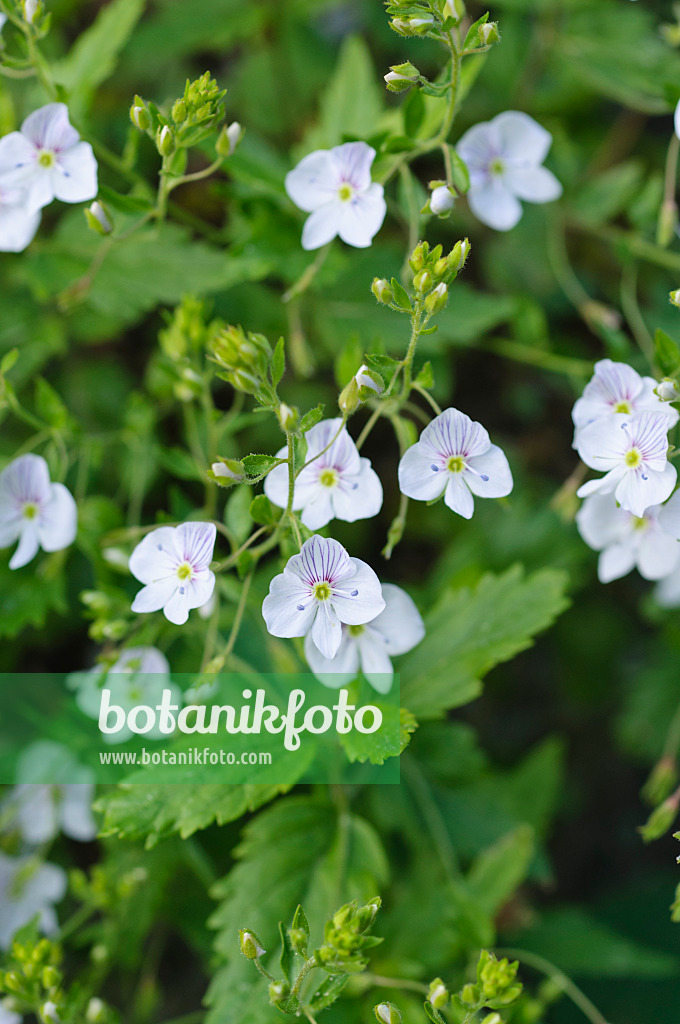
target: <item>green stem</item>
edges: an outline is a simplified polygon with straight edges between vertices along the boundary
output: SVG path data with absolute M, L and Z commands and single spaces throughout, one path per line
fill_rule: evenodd
M 226 663 L 234 648 L 241 626 L 245 610 L 248 594 L 253 576 L 252 570 L 246 577 L 244 581 L 235 616 L 227 643 L 222 655 L 222 666 Z
M 648 330 L 641 313 L 637 297 L 638 265 L 632 261 L 627 261 L 623 264 L 620 291 L 621 305 L 625 318 L 638 345 L 645 356 L 652 365 L 655 360 L 655 348 L 653 339 Z
M 347 421 L 347 414 L 344 413 L 341 424 L 336 433 L 328 444 L 318 453 L 310 459 L 306 461 L 300 469 L 296 473 L 296 478 L 300 472 L 328 451 L 339 437 L 346 425 Z
M 310 957 L 301 967 L 290 994 L 293 997 L 298 996 L 303 981 L 306 976 L 317 964 L 314 957 Z
M 362 974 L 362 982 L 366 983 L 367 987 L 372 986 L 415 991 L 427 994 L 429 991 L 429 986 L 414 980 L 394 978 L 368 973 Z
M 320 249 L 315 259 L 304 271 L 298 279 L 282 296 L 282 302 L 287 303 L 299 296 L 307 290 L 323 265 L 331 249 L 331 242 Z
M 581 379 L 588 378 L 592 375 L 593 365 L 590 361 L 560 355 L 507 339 L 492 338 L 481 344 L 484 349 L 504 357 L 558 373 Z
M 676 710 L 671 721 L 663 751 L 663 757 L 675 760 L 680 746 L 680 705 Z
M 167 187 L 167 191 L 168 195 L 178 187 L 187 183 L 198 181 L 207 178 L 218 170 L 222 165 L 223 161 L 223 157 L 219 157 L 208 166 L 198 171 L 183 175 L 169 180 Z
M 288 455 L 287 459 L 288 471 L 288 494 L 287 503 L 285 511 L 289 517 L 293 510 L 296 473 L 295 472 L 295 458 L 294 437 L 292 433 L 287 433 L 287 449 Z
M 412 383 L 412 388 L 424 397 L 435 413 L 436 415 L 440 415 L 442 411 L 441 408 L 434 398 L 430 395 L 428 391 L 416 381 Z
M 673 132 L 668 149 L 665 167 L 663 200 L 659 212 L 656 237 L 657 244 L 666 247 L 672 239 L 673 231 L 677 215 L 677 205 L 675 199 L 675 192 L 677 176 L 678 158 L 680 154 L 680 138 Z
M 564 992 L 581 1011 L 592 1024 L 607 1024 L 606 1019 L 588 998 L 565 973 L 543 957 L 531 952 L 520 949 L 508 948 L 495 950 L 500 955 L 522 962 L 544 974 L 561 987 Z

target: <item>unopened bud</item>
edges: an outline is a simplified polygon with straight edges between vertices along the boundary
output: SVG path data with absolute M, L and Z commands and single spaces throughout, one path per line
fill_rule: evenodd
M 60 1019 L 57 1012 L 57 1008 L 54 1002 L 50 1001 L 46 1001 L 40 1008 L 40 1016 L 44 1024 L 60 1024 Z
M 462 270 L 466 262 L 470 249 L 470 241 L 466 238 L 456 243 L 448 257 L 450 267 L 457 274 Z
M 343 413 L 348 416 L 354 413 L 361 403 L 359 396 L 359 386 L 356 377 L 353 377 L 341 392 L 338 399 L 338 406 Z
M 113 225 L 106 209 L 100 201 L 96 200 L 85 210 L 85 215 L 88 227 L 96 233 L 104 236 L 110 234 L 113 229 Z
M 403 36 L 421 36 L 426 34 L 432 29 L 434 22 L 432 17 L 417 18 L 415 17 L 399 18 L 393 18 L 390 23 L 393 29 Z
M 289 931 L 289 937 L 294 950 L 303 956 L 307 947 L 308 937 L 304 929 L 300 928 L 291 928 Z
M 273 1006 L 277 1006 L 286 1000 L 290 994 L 290 987 L 286 982 L 280 981 L 274 981 L 269 985 L 268 992 L 270 1002 Z
M 158 130 L 156 142 L 157 148 L 160 154 L 167 157 L 173 153 L 175 149 L 175 140 L 171 129 L 167 124 Z
M 401 1024 L 403 1018 L 400 1010 L 395 1004 L 388 1002 L 383 1002 L 373 1007 L 375 1016 L 379 1024 Z
M 369 389 L 378 395 L 382 393 L 384 389 L 384 382 L 382 377 L 376 372 L 371 370 L 363 363 L 355 375 L 355 379 L 359 388 L 360 394 L 362 389 Z M 376 913 L 378 908 L 376 907 Z
M 41 978 L 42 984 L 45 989 L 52 989 L 61 984 L 62 978 L 61 974 L 53 965 L 46 965 L 42 971 Z
M 243 482 L 246 478 L 246 473 L 242 462 L 229 458 L 225 458 L 213 463 L 209 475 L 212 480 L 220 486 L 229 487 L 235 484 Z
M 286 403 L 281 403 L 277 412 L 278 419 L 282 429 L 287 433 L 292 432 L 296 430 L 299 422 L 299 414 L 297 410 L 290 407 Z
M 440 311 L 446 306 L 448 299 L 448 288 L 442 281 L 433 290 L 427 297 L 425 301 L 426 309 L 428 313 L 433 314 Z
M 387 280 L 375 277 L 371 286 L 371 289 L 376 299 L 383 304 L 389 304 L 393 299 L 393 293 L 390 285 Z
M 24 19 L 28 25 L 33 24 L 38 16 L 41 12 L 42 4 L 39 0 L 23 0 L 22 5 Z
M 669 293 L 670 302 L 677 307 L 680 308 L 680 288 Z
M 431 290 L 433 282 L 431 275 L 428 270 L 423 270 L 415 275 L 413 281 L 414 289 L 422 294 Z
M 680 392 L 679 392 L 675 381 L 669 378 L 664 378 L 657 386 L 654 390 L 657 396 L 663 401 L 676 401 L 680 396 Z
M 479 38 L 483 45 L 490 46 L 500 40 L 500 35 L 497 22 L 488 22 L 479 27 Z
M 644 842 L 650 842 L 662 837 L 673 824 L 677 815 L 680 801 L 680 793 L 676 792 L 653 810 L 646 823 L 638 829 Z
M 503 1024 L 500 1014 L 496 1012 L 492 1012 L 483 1018 L 482 1024 Z
M 178 125 L 183 124 L 187 117 L 187 109 L 186 104 L 183 98 L 179 98 L 174 103 L 171 111 L 171 115 L 174 123 Z
M 231 124 L 223 127 L 218 137 L 216 144 L 216 152 L 223 157 L 228 157 L 232 155 L 239 143 L 243 135 L 243 129 L 239 122 L 232 122 Z
M 466 12 L 463 0 L 445 0 L 443 13 L 445 17 L 452 17 L 457 23 L 464 17 Z
M 406 76 L 391 71 L 384 75 L 384 79 L 388 91 L 395 93 L 403 92 L 411 88 L 414 84 L 414 80 Z
M 455 199 L 453 194 L 448 186 L 441 186 L 434 189 L 430 197 L 430 208 L 433 213 L 439 216 L 448 214 L 453 208 Z
M 247 959 L 254 960 L 265 954 L 266 950 L 261 944 L 259 939 L 254 932 L 242 929 L 239 931 L 241 952 Z
M 428 1000 L 435 1009 L 442 1009 L 448 1003 L 449 997 L 449 993 L 441 978 L 436 978 L 431 982 L 428 996 Z
M 382 902 L 378 896 L 374 900 L 359 908 L 356 915 L 356 924 L 359 932 L 364 932 L 368 930 L 374 922 Z
M 477 986 L 471 983 L 467 983 L 461 991 L 460 996 L 461 1000 L 467 1005 L 475 1005 L 478 1001 L 478 993 Z
M 94 997 L 89 1000 L 86 1010 L 86 1021 L 90 1024 L 100 1024 L 104 1019 L 106 1015 L 106 1005 L 99 997 Z
M 152 119 L 150 114 L 143 102 L 137 103 L 136 101 L 132 106 L 130 112 L 130 117 L 132 122 L 139 130 L 146 131 L 152 126 Z

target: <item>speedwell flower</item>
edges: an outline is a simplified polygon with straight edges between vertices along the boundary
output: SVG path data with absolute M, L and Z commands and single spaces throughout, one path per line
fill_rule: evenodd
M 95 790 L 93 773 L 90 769 L 79 764 L 70 750 L 61 744 L 47 740 L 38 740 L 25 749 L 18 761 L 16 775 L 17 785 L 11 790 L 5 805 L 12 825 L 16 825 L 24 841 L 32 846 L 51 841 L 60 831 L 74 840 L 91 841 L 96 835 L 97 829 L 91 810 Z M 45 778 L 50 779 L 50 783 L 44 783 Z
M 562 186 L 555 176 L 542 165 L 552 142 L 552 135 L 527 114 L 516 111 L 505 111 L 490 121 L 477 124 L 465 133 L 455 149 L 468 167 L 470 186 L 467 196 L 471 210 L 480 221 L 497 230 L 506 231 L 514 227 L 523 215 L 520 200 L 536 203 L 545 203 L 559 198 L 562 193 Z
M 642 377 L 629 365 L 605 359 L 597 362 L 594 368 L 594 375 L 586 386 L 581 397 L 576 401 L 572 413 L 573 421 L 577 432 L 589 424 L 615 414 L 631 415 L 646 412 L 663 413 L 669 417 L 668 429 L 680 419 L 680 413 L 661 399 L 654 391 L 658 386 L 657 381 L 650 377 Z
M 335 518 L 350 522 L 375 516 L 381 510 L 383 495 L 381 483 L 369 460 L 360 456 L 355 444 L 339 418 L 319 422 L 306 433 L 308 447 L 306 460 L 311 463 L 301 470 L 295 482 L 293 510 L 301 510 L 301 522 L 310 530 L 319 529 Z M 283 464 L 274 468 L 265 479 L 264 492 L 275 505 L 286 508 L 288 498 L 288 466 Z M 285 458 L 288 450 L 284 447 L 277 454 L 277 458 Z
M 38 915 L 38 925 L 42 933 L 49 935 L 57 931 L 58 923 L 53 904 L 59 902 L 65 894 L 67 885 L 67 876 L 61 867 L 48 863 L 43 863 L 31 856 L 13 858 L 0 852 L 0 949 L 8 950 L 15 932 Z
M 468 520 L 474 512 L 473 495 L 488 498 L 505 497 L 512 490 L 513 482 L 507 458 L 499 447 L 491 443 L 487 431 L 478 423 L 457 409 L 446 409 L 424 429 L 418 442 L 406 451 L 399 464 L 398 473 L 400 489 L 404 495 L 419 500 L 432 501 L 444 494 L 445 505 Z
M 213 523 L 188 522 L 176 527 L 161 527 L 146 535 L 132 553 L 129 563 L 130 572 L 145 585 L 135 598 L 131 609 L 136 612 L 153 612 L 162 609 L 167 619 L 177 625 L 185 623 L 191 609 L 198 608 L 210 601 L 215 585 L 215 577 L 209 566 L 212 561 L 217 529 Z
M 391 584 L 382 584 L 382 595 L 385 602 L 385 609 L 366 625 L 343 625 L 340 646 L 334 659 L 328 659 L 321 654 L 309 634 L 305 639 L 305 655 L 314 675 L 325 685 L 332 688 L 339 688 L 354 680 L 360 668 L 368 681 L 378 692 L 385 693 L 391 688 L 393 677 L 391 657 L 408 652 L 422 640 L 425 633 L 424 623 L 413 600 L 403 589 Z
M 326 150 L 317 150 L 305 156 L 295 168 L 286 175 L 285 184 L 288 195 L 299 208 L 311 214 L 305 223 L 302 236 L 302 247 L 307 250 L 319 248 L 329 242 L 337 235 L 348 244 L 357 247 L 368 247 L 384 220 L 386 209 L 382 185 L 371 182 L 371 166 L 377 152 L 365 142 L 352 142 Z
M 332 659 L 337 653 L 342 639 L 342 623 L 357 626 L 372 621 L 385 607 L 380 583 L 374 571 L 360 559 L 351 558 L 340 542 L 315 535 L 303 544 L 300 553 L 290 558 L 282 573 L 272 580 L 268 596 L 264 599 L 262 611 L 268 631 L 274 636 L 288 638 L 310 635 L 313 642 L 324 658 Z
M 40 223 L 40 212 L 30 212 L 27 206 L 27 193 L 21 189 L 0 185 L 0 252 L 21 252 L 28 246 L 34 237 Z
M 77 131 L 70 125 L 67 107 L 62 103 L 51 103 L 36 110 L 25 119 L 19 131 L 12 132 L 0 139 L 0 183 L 24 188 L 27 193 L 27 209 L 34 212 L 49 204 L 55 198 L 68 203 L 75 203 L 95 199 L 97 192 L 97 164 L 90 144 L 82 141 Z
M 590 468 L 604 471 L 606 475 L 582 485 L 576 493 L 580 498 L 596 493 L 613 493 L 621 506 L 640 518 L 650 506 L 661 504 L 672 492 L 676 482 L 677 474 L 675 467 L 667 461 L 669 417 L 663 413 L 647 413 L 634 416 L 616 414 L 594 422 L 578 431 L 576 445 L 580 458 Z
M 646 580 L 658 580 L 672 573 L 680 561 L 680 492 L 676 492 L 666 504 L 652 506 L 641 516 L 636 516 L 617 505 L 613 494 L 594 494 L 586 499 L 576 515 L 576 522 L 580 535 L 590 547 L 601 552 L 598 562 L 598 576 L 602 584 L 623 577 L 635 567 Z
M 30 562 L 40 548 L 47 552 L 53 552 L 69 546 L 75 538 L 77 530 L 77 508 L 73 497 L 62 483 L 51 483 L 47 463 L 42 457 L 34 454 L 26 454 L 14 460 L 0 474 L 0 547 L 6 547 L 19 540 L 18 545 L 9 563 L 9 569 L 19 568 Z

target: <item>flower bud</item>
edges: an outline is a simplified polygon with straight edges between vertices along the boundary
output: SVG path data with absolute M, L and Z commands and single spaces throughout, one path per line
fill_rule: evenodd
M 89 1000 L 86 1010 L 85 1018 L 88 1024 L 100 1024 L 105 1019 L 106 1013 L 106 1005 L 99 997 L 94 997 Z
M 254 960 L 265 954 L 266 950 L 261 944 L 259 939 L 254 932 L 240 928 L 239 932 L 241 952 L 247 959 Z
M 388 91 L 395 93 L 401 93 L 411 88 L 414 84 L 414 80 L 408 77 L 393 71 L 391 71 L 384 75 L 384 79 Z
M 677 307 L 680 308 L 680 288 L 669 293 L 670 302 Z
M 496 1012 L 492 1012 L 483 1018 L 482 1024 L 503 1024 L 500 1014 Z
M 480 42 L 486 46 L 490 46 L 500 40 L 500 35 L 497 22 L 488 22 L 480 26 L 479 33 Z
M 663 401 L 674 401 L 680 398 L 680 392 L 679 392 L 675 381 L 669 378 L 664 378 L 657 386 L 654 390 L 657 396 Z
M 444 984 L 441 978 L 435 978 L 430 984 L 428 996 L 428 1000 L 435 1009 L 442 1009 L 447 1003 L 449 999 L 449 993 Z
M 363 396 L 362 389 L 367 389 L 378 395 L 382 393 L 384 389 L 384 381 L 380 374 L 371 370 L 363 363 L 354 377 L 358 386 L 361 400 L 364 401 L 366 397 L 370 397 L 370 395 Z M 376 907 L 376 913 L 378 908 Z
M 268 988 L 268 994 L 271 1005 L 278 1006 L 290 996 L 290 986 L 284 981 L 273 981 Z
M 293 432 L 297 429 L 299 422 L 299 415 L 298 410 L 290 407 L 286 403 L 281 403 L 277 412 L 277 414 L 282 430 L 287 433 Z
M 357 912 L 356 917 L 356 927 L 359 932 L 364 932 L 368 930 L 374 922 L 382 902 L 380 898 L 376 898 L 360 908 Z
M 171 117 L 175 124 L 180 125 L 184 123 L 187 117 L 187 108 L 185 100 L 183 98 L 179 98 L 174 102 L 171 112 Z
M 478 1001 L 478 997 L 477 986 L 471 983 L 467 983 L 461 991 L 460 996 L 461 1000 L 467 1005 L 475 1005 Z
M 294 950 L 301 955 L 305 955 L 308 941 L 308 936 L 304 929 L 300 928 L 291 928 L 289 931 L 289 937 Z
M 638 829 L 645 843 L 662 837 L 673 824 L 677 815 L 680 801 L 680 792 L 676 791 L 661 804 L 653 810 L 646 823 Z
M 438 312 L 446 306 L 448 299 L 448 288 L 442 281 L 433 290 L 427 297 L 425 301 L 425 306 L 428 313 L 433 314 Z
M 106 209 L 100 201 L 96 200 L 89 207 L 85 209 L 85 215 L 88 227 L 96 233 L 104 236 L 110 234 L 113 229 L 113 225 Z
M 156 141 L 157 149 L 162 156 L 166 157 L 172 154 L 175 149 L 175 141 L 172 130 L 168 125 L 166 125 L 158 129 Z
M 132 106 L 130 112 L 130 117 L 133 124 L 141 131 L 147 131 L 152 125 L 152 119 L 150 114 L 143 101 L 136 97 L 135 102 Z
M 54 1002 L 50 1001 L 46 1001 L 40 1008 L 39 1013 L 42 1021 L 46 1024 L 60 1024 L 60 1019 L 57 1012 L 57 1008 Z
M 675 759 L 671 756 L 663 756 L 654 767 L 643 787 L 641 792 L 644 799 L 653 806 L 660 804 L 671 794 L 678 784 L 678 769 Z
M 45 989 L 52 989 L 61 984 L 62 976 L 60 972 L 53 965 L 46 965 L 42 971 L 41 978 L 42 984 Z
M 445 17 L 452 17 L 457 23 L 464 17 L 466 12 L 463 0 L 445 0 L 443 13 Z
M 434 189 L 430 197 L 430 210 L 435 214 L 439 216 L 446 215 L 453 209 L 454 203 L 454 196 L 449 187 L 444 185 Z
M 239 143 L 243 135 L 244 131 L 239 122 L 232 122 L 231 124 L 222 128 L 215 145 L 216 151 L 218 155 L 226 158 L 232 155 Z
M 377 300 L 382 304 L 387 304 L 393 301 L 393 293 L 390 285 L 387 280 L 376 278 L 372 282 L 371 289 Z
M 23 0 L 22 5 L 24 19 L 29 26 L 34 23 L 41 12 L 42 4 L 39 0 Z
M 243 482 L 246 478 L 246 473 L 242 462 L 228 458 L 224 458 L 212 464 L 211 469 L 208 474 L 211 480 L 220 486 L 225 487 L 229 487 L 235 484 Z
M 341 411 L 348 416 L 354 413 L 361 403 L 359 396 L 359 386 L 356 377 L 353 377 L 340 394 L 338 400 L 338 405 Z
M 421 36 L 427 34 L 432 28 L 435 20 L 430 16 L 422 18 L 411 17 L 403 18 L 394 18 L 390 23 L 392 28 L 400 34 L 404 36 Z
M 415 290 L 422 294 L 431 290 L 433 282 L 431 275 L 428 270 L 422 270 L 414 276 L 413 283 Z
M 402 1024 L 402 1015 L 399 1009 L 395 1004 L 388 1002 L 383 1002 L 373 1007 L 375 1016 L 379 1024 Z

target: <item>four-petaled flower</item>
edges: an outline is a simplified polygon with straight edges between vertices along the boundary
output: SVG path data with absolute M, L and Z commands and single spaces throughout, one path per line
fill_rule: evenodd
M 301 521 L 310 530 L 319 529 L 335 518 L 350 522 L 375 516 L 381 510 L 383 495 L 381 483 L 369 460 L 360 456 L 355 444 L 345 428 L 341 428 L 342 420 L 338 418 L 319 422 L 306 433 L 308 447 L 306 460 L 310 464 L 301 470 L 295 481 L 293 508 L 301 511 Z M 281 465 L 274 468 L 265 479 L 264 492 L 275 505 L 286 508 L 288 498 L 288 465 Z M 277 454 L 277 458 L 285 458 L 288 450 L 284 447 Z
M 606 472 L 604 476 L 581 485 L 577 493 L 580 498 L 596 493 L 613 493 L 621 507 L 641 518 L 649 507 L 663 502 L 669 497 L 676 483 L 677 471 L 667 459 L 669 419 L 665 413 L 644 413 L 631 417 L 618 413 L 594 422 L 578 431 L 576 445 L 580 458 L 590 468 Z
M 507 231 L 514 227 L 523 215 L 520 200 L 536 203 L 545 203 L 559 198 L 562 193 L 562 186 L 554 175 L 542 165 L 552 142 L 552 135 L 527 114 L 516 111 L 507 111 L 498 115 L 490 121 L 477 124 L 465 133 L 455 149 L 468 167 L 470 186 L 467 196 L 470 208 L 480 221 L 499 231 Z
M 185 623 L 191 609 L 198 608 L 210 601 L 215 585 L 215 576 L 210 569 L 216 537 L 216 527 L 213 523 L 189 522 L 176 527 L 160 527 L 149 534 L 134 548 L 129 563 L 130 572 L 145 585 L 135 598 L 131 609 L 136 612 L 153 612 L 162 609 L 167 619 L 177 625 Z
M 635 415 L 644 412 L 664 413 L 668 418 L 668 429 L 680 419 L 680 413 L 657 396 L 655 389 L 659 384 L 652 377 L 642 377 L 629 365 L 604 359 L 595 364 L 593 377 L 586 386 L 581 397 L 576 401 L 572 413 L 576 434 L 587 425 L 615 414 Z M 578 444 L 575 436 L 574 447 Z
M 666 504 L 652 506 L 641 516 L 636 516 L 617 505 L 613 494 L 595 494 L 585 499 L 576 516 L 576 522 L 580 535 L 590 547 L 601 552 L 598 562 L 598 577 L 603 584 L 624 576 L 635 567 L 646 580 L 658 580 L 672 573 L 680 561 L 680 492 L 676 492 Z
M 51 103 L 36 110 L 25 119 L 19 131 L 12 132 L 0 139 L 0 184 L 23 187 L 26 191 L 26 209 L 31 213 L 43 208 L 56 198 L 68 203 L 82 202 L 95 198 L 97 193 L 97 164 L 90 144 L 82 141 L 78 133 L 70 124 L 67 107 L 62 103 Z
M 304 543 L 299 554 L 291 557 L 282 572 L 271 581 L 269 595 L 264 599 L 262 611 L 268 631 L 274 636 L 287 638 L 311 635 L 312 641 L 325 658 L 331 659 L 337 654 L 342 638 L 342 624 L 358 626 L 371 621 L 385 608 L 380 583 L 374 571 L 360 559 L 351 558 L 340 542 L 315 535 Z
M 377 152 L 365 142 L 352 142 L 326 150 L 317 150 L 305 156 L 295 168 L 286 175 L 285 186 L 288 195 L 299 208 L 311 214 L 305 223 L 302 236 L 302 247 L 307 250 L 319 248 L 329 242 L 337 235 L 348 244 L 359 248 L 368 247 L 384 220 L 386 209 L 382 185 L 371 182 L 371 166 Z
M 487 431 L 459 410 L 449 408 L 435 418 L 423 431 L 418 442 L 406 451 L 399 464 L 398 473 L 400 489 L 404 495 L 418 500 L 432 501 L 444 494 L 445 504 L 455 512 L 467 519 L 471 519 L 474 509 L 473 494 L 484 498 L 495 498 L 508 495 L 514 485 L 507 458 L 499 447 L 491 443 Z
M 32 560 L 40 547 L 47 552 L 53 552 L 69 546 L 75 538 L 77 530 L 77 508 L 73 497 L 62 483 L 51 483 L 47 463 L 42 457 L 34 454 L 27 454 L 16 459 L 0 473 L 0 549 L 20 540 L 9 564 L 10 569 L 20 568 Z
M 67 885 L 67 876 L 61 867 L 48 863 L 42 863 L 33 856 L 12 857 L 0 852 L 0 949 L 7 950 L 16 931 L 38 915 L 38 926 L 43 934 L 50 935 L 57 931 L 58 923 L 53 904 L 59 902 L 65 894 Z
M 425 632 L 423 621 L 414 602 L 404 590 L 392 584 L 382 584 L 382 595 L 385 602 L 385 609 L 367 624 L 342 626 L 342 636 L 339 648 L 333 659 L 328 659 L 321 654 L 309 634 L 305 639 L 304 649 L 309 666 L 321 683 L 332 688 L 339 688 L 351 682 L 361 670 L 369 683 L 380 693 L 386 693 L 390 690 L 393 679 L 392 657 L 408 652 L 423 639 Z

